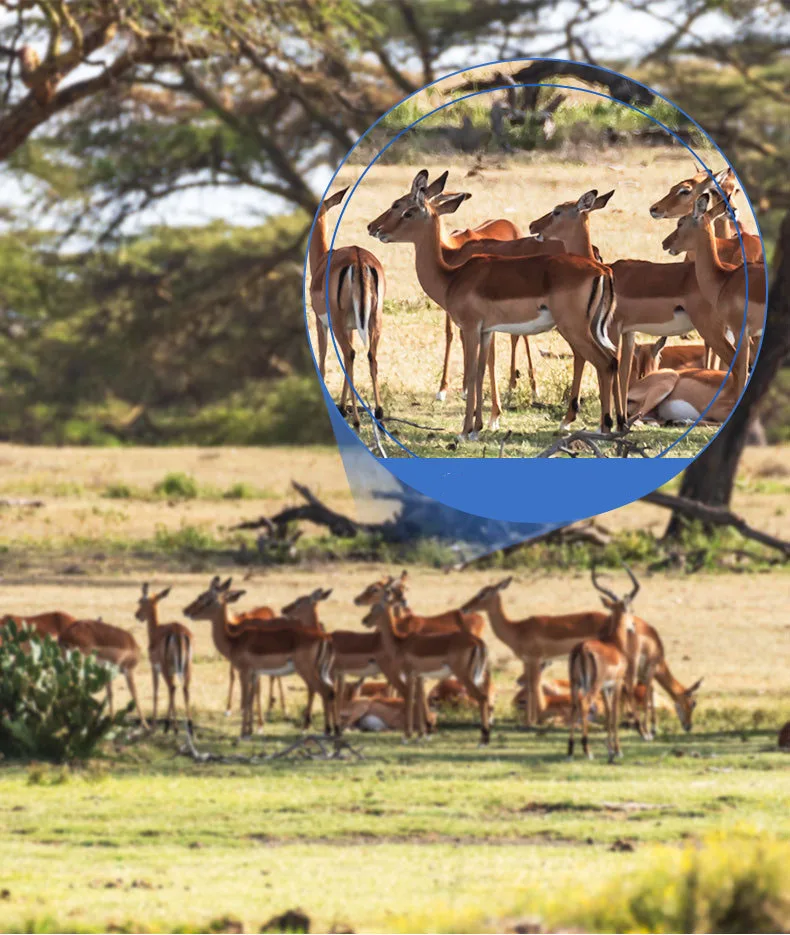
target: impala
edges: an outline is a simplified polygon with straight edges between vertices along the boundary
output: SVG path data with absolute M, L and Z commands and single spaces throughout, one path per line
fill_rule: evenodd
M 150 594 L 148 583 L 143 583 L 135 618 L 146 624 L 148 633 L 148 653 L 153 679 L 153 708 L 152 725 L 156 727 L 158 700 L 159 676 L 163 677 L 168 690 L 169 700 L 165 726 L 165 733 L 171 726 L 176 730 L 176 677 L 181 681 L 188 730 L 193 730 L 189 705 L 192 662 L 192 632 L 178 621 L 162 625 L 159 621 L 159 603 L 170 594 L 169 587 L 156 594 Z
M 377 351 L 381 334 L 385 285 L 384 271 L 380 261 L 369 251 L 357 245 L 335 248 L 330 254 L 326 220 L 327 211 L 341 203 L 348 189 L 344 189 L 325 200 L 319 208 L 309 248 L 309 258 L 311 274 L 311 302 L 316 318 L 319 352 L 319 369 L 323 379 L 325 374 L 328 333 L 330 326 L 342 353 L 345 376 L 339 407 L 342 414 L 346 415 L 346 398 L 350 392 L 352 420 L 356 429 L 360 425 L 353 379 L 355 355 L 353 333 L 357 331 L 363 348 L 368 348 L 367 352 L 375 405 L 374 415 L 377 420 L 383 416 L 378 381 Z M 326 281 L 327 267 L 329 271 L 328 291 Z
M 617 301 L 612 328 L 621 338 L 620 391 L 625 401 L 632 366 L 635 332 L 659 336 L 681 335 L 696 329 L 714 353 L 729 365 L 735 355 L 734 346 L 725 334 L 725 326 L 718 312 L 698 286 L 694 262 L 661 263 L 623 258 L 611 264 Z M 600 196 L 594 188 L 582 195 L 579 199 L 559 204 L 550 212 L 530 224 L 533 233 L 562 240 L 569 253 L 590 258 L 594 255 L 590 235 L 589 212 L 605 207 L 613 192 Z M 585 362 L 579 355 L 575 355 L 573 383 L 569 413 L 578 409 L 578 394 Z
M 369 232 L 383 242 L 410 242 L 415 245 L 418 280 L 429 295 L 440 297 L 440 302 L 463 333 L 467 387 L 466 412 L 461 435 L 466 438 L 476 438 L 483 425 L 482 383 L 491 342 L 496 331 L 512 334 L 536 334 L 557 328 L 578 356 L 593 363 L 597 371 L 601 401 L 601 427 L 610 432 L 614 424 L 611 413 L 613 378 L 617 368 L 617 348 L 606 335 L 608 323 L 616 309 L 610 269 L 595 261 L 566 255 L 518 257 L 474 256 L 456 270 L 446 263 L 441 251 L 440 218 L 426 196 L 428 171 L 422 170 L 415 176 L 410 194 L 396 210 L 391 209 L 369 225 Z M 615 380 L 614 397 L 618 427 L 625 425 L 620 393 Z M 497 418 L 492 406 L 492 427 Z
M 263 620 L 272 619 L 277 616 L 270 607 L 262 605 L 249 611 L 241 612 L 235 615 L 230 623 L 228 632 L 232 637 L 247 620 Z M 279 691 L 280 702 L 283 715 L 287 714 L 282 679 L 279 677 L 269 677 L 269 694 L 267 708 L 267 716 L 273 710 L 275 703 L 275 684 Z M 260 680 L 257 680 L 255 693 L 256 717 L 259 729 L 263 729 L 264 721 L 261 696 L 262 688 Z M 234 667 L 230 664 L 229 671 L 229 684 L 225 715 L 229 717 L 232 711 L 232 698 L 236 673 Z
M 696 344 L 665 347 L 667 339 L 665 335 L 652 344 L 639 344 L 635 345 L 630 385 L 659 369 L 668 369 L 678 371 L 697 369 L 705 369 L 706 350 L 704 345 Z
M 725 204 L 718 189 L 712 192 L 719 204 L 711 206 L 711 218 L 714 222 L 714 232 L 717 239 L 717 247 L 722 262 L 737 265 L 747 262 L 764 262 L 762 246 L 759 236 L 744 232 L 737 220 L 737 212 L 731 200 L 739 190 L 733 170 L 729 167 L 713 176 L 727 199 Z M 706 170 L 702 170 L 692 177 L 673 185 L 664 197 L 650 207 L 650 215 L 657 219 L 674 219 L 686 216 L 692 212 L 697 196 L 710 189 L 711 177 Z M 686 253 L 687 259 L 694 260 L 694 249 Z M 729 214 L 728 207 L 733 211 L 735 219 Z M 737 236 L 740 231 L 741 239 Z
M 721 424 L 728 418 L 738 399 L 737 385 L 732 375 L 727 375 L 717 370 L 691 369 L 679 372 L 668 369 L 660 369 L 649 374 L 629 387 L 627 398 L 629 421 L 640 419 L 651 419 L 661 423 L 694 423 L 704 415 L 705 422 Z
M 598 636 L 606 624 L 607 617 L 596 612 L 576 613 L 554 616 L 531 616 L 521 620 L 510 620 L 505 613 L 502 601 L 502 592 L 508 588 L 513 580 L 511 576 L 496 584 L 485 587 L 461 607 L 464 613 L 479 611 L 487 614 L 495 636 L 509 647 L 514 654 L 524 665 L 524 681 L 528 687 L 528 695 L 526 723 L 531 726 L 538 722 L 543 706 L 541 691 L 541 672 L 545 661 L 566 655 L 582 640 Z
M 58 643 L 64 651 L 76 650 L 86 655 L 93 653 L 98 659 L 118 668 L 124 675 L 143 728 L 147 729 L 148 725 L 140 706 L 134 679 L 134 671 L 140 660 L 140 648 L 133 636 L 125 630 L 98 620 L 76 620 L 59 634 Z M 107 683 L 107 696 L 110 715 L 114 714 L 112 680 Z
M 695 251 L 694 266 L 699 289 L 724 324 L 728 342 L 737 343 L 736 336 L 743 330 L 741 345 L 733 371 L 737 386 L 737 397 L 742 392 L 748 379 L 751 338 L 757 339 L 763 334 L 766 300 L 765 267 L 758 262 L 732 267 L 723 265 L 718 256 L 716 242 L 707 213 L 711 199 L 710 192 L 704 192 L 695 200 L 693 212 L 679 220 L 676 230 L 665 239 L 663 246 L 672 256 L 691 248 Z
M 362 622 L 368 628 L 377 629 L 386 648 L 404 674 L 407 683 L 405 740 L 412 737 L 415 703 L 418 716 L 418 733 L 421 738 L 425 732 L 426 710 L 423 679 L 431 677 L 443 678 L 453 674 L 480 706 L 481 744 L 487 744 L 490 736 L 490 693 L 491 683 L 486 645 L 483 641 L 466 631 L 429 635 L 418 633 L 399 638 L 393 633 L 394 614 L 389 602 L 381 601 L 373 606 Z
M 221 585 L 216 576 L 208 588 L 183 610 L 190 619 L 210 621 L 212 629 L 212 637 L 218 651 L 227 658 L 239 672 L 242 691 L 242 737 L 251 736 L 253 720 L 253 702 L 255 682 L 260 675 L 286 675 L 296 672 L 308 687 L 321 696 L 324 705 L 325 731 L 329 733 L 336 728 L 334 704 L 334 687 L 330 673 L 332 658 L 331 644 L 326 634 L 294 625 L 294 621 L 287 618 L 275 618 L 259 622 L 247 621 L 243 629 L 233 637 L 228 635 L 227 625 L 232 622 L 228 610 L 228 605 L 240 599 L 245 591 L 230 591 L 231 578 Z
M 405 730 L 406 724 L 406 711 L 405 700 L 401 698 L 375 697 L 371 698 L 359 698 L 351 701 L 341 709 L 339 717 L 341 727 L 355 728 L 360 730 L 373 732 Z M 431 727 L 435 726 L 436 716 L 429 711 L 429 723 Z
M 23 616 L 24 615 L 3 614 L 0 618 L 0 630 L 7 619 L 13 620 L 18 626 L 26 625 L 34 629 L 41 635 L 49 635 L 57 639 L 66 628 L 76 621 L 76 617 L 61 611 L 53 611 Z

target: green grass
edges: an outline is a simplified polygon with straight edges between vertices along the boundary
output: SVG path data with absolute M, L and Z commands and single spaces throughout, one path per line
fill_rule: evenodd
M 648 745 L 624 733 L 624 762 L 607 766 L 600 731 L 592 739 L 598 760 L 565 762 L 565 730 L 529 734 L 516 730 L 502 710 L 489 749 L 480 749 L 470 719 L 448 723 L 430 743 L 403 747 L 398 736 L 355 736 L 366 758 L 359 762 L 276 761 L 259 765 L 198 765 L 176 755 L 177 743 L 163 736 L 117 747 L 86 771 L 71 773 L 55 767 L 7 765 L 0 770 L 0 853 L 15 855 L 3 863 L 0 883 L 10 896 L 0 901 L 0 928 L 4 931 L 75 930 L 110 926 L 170 930 L 180 926 L 205 931 L 212 919 L 235 916 L 254 932 L 272 915 L 300 905 L 321 931 L 342 923 L 358 931 L 483 931 L 514 911 L 554 918 L 570 912 L 577 898 L 557 900 L 583 874 L 588 892 L 643 867 L 648 845 L 676 843 L 740 828 L 790 838 L 790 758 L 775 750 L 775 728 L 790 712 L 765 708 L 758 728 L 752 712 L 720 717 L 708 696 L 695 732 L 685 736 L 667 713 L 659 740 Z M 265 739 L 234 747 L 234 724 L 200 711 L 200 748 L 245 753 L 276 750 L 297 736 L 289 722 L 277 721 Z

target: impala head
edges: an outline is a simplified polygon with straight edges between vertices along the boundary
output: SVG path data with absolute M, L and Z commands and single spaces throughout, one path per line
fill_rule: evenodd
M 301 596 L 289 604 L 282 608 L 281 613 L 285 616 L 290 616 L 309 623 L 318 624 L 317 612 L 316 605 L 320 602 L 329 598 L 333 589 L 325 589 L 319 588 L 307 595 Z
M 392 242 L 415 242 L 438 215 L 453 213 L 467 199 L 472 196 L 468 193 L 442 194 L 441 190 L 446 173 L 430 186 L 428 184 L 428 170 L 422 169 L 414 178 L 410 192 L 395 200 L 390 208 L 369 223 L 368 232 L 374 237 L 385 243 Z M 438 192 L 434 187 L 439 181 L 443 182 Z M 436 192 L 431 196 L 430 191 Z
M 627 630 L 632 633 L 635 629 L 632 606 L 640 588 L 640 584 L 627 564 L 623 561 L 622 564 L 632 582 L 632 590 L 625 595 L 619 597 L 612 591 L 602 585 L 598 577 L 596 567 L 592 566 L 591 573 L 593 586 L 599 591 L 604 607 L 611 612 L 614 620 L 618 622 L 623 622 Z
M 669 190 L 666 195 L 650 207 L 650 213 L 653 218 L 659 219 L 683 217 L 691 213 L 697 196 L 707 190 L 711 190 L 717 194 L 717 201 L 722 201 L 717 189 L 706 171 L 702 170 L 692 177 L 675 184 Z M 731 199 L 739 189 L 734 173 L 731 168 L 727 167 L 714 176 L 715 181 L 724 193 L 727 199 Z
M 354 599 L 355 606 L 371 606 L 383 598 L 388 591 L 394 587 L 398 588 L 402 596 L 407 586 L 408 573 L 405 569 L 401 574 L 400 578 L 396 580 L 393 576 L 385 576 L 369 585 L 358 595 Z
M 710 207 L 712 196 L 710 192 L 704 192 L 695 199 L 692 212 L 678 220 L 676 228 L 672 233 L 665 238 L 662 245 L 664 250 L 674 256 L 696 249 L 696 239 L 698 230 L 706 226 L 709 222 L 708 214 Z
M 482 589 L 472 598 L 463 605 L 460 609 L 462 613 L 470 613 L 476 611 L 486 611 L 498 597 L 502 591 L 509 587 L 514 577 L 510 576 L 496 584 L 487 586 Z
M 208 589 L 200 594 L 193 602 L 183 609 L 184 615 L 191 619 L 209 619 L 217 607 L 233 603 L 241 598 L 247 592 L 243 590 L 231 591 L 232 578 L 228 578 L 225 582 L 221 582 L 219 576 L 214 576 Z
M 704 679 L 700 678 L 692 686 L 685 690 L 675 698 L 675 709 L 678 717 L 685 731 L 689 732 L 692 728 L 692 723 L 693 713 L 697 704 L 696 692 L 698 691 Z
M 373 629 L 386 624 L 391 624 L 393 616 L 393 610 L 390 602 L 390 598 L 389 594 L 385 594 L 381 599 L 374 603 L 369 611 L 361 621 L 363 625 L 369 629 Z
M 635 346 L 632 368 L 632 379 L 639 380 L 659 369 L 660 365 L 660 356 L 667 340 L 667 336 L 663 336 L 651 344 L 639 344 Z
M 158 603 L 169 595 L 171 589 L 169 586 L 157 594 L 151 594 L 149 591 L 149 586 L 147 582 L 142 585 L 141 595 L 138 602 L 138 607 L 135 615 L 136 619 L 142 622 L 146 621 Z
M 585 193 L 577 201 L 570 201 L 559 204 L 551 211 L 530 223 L 530 233 L 537 236 L 538 240 L 552 239 L 563 240 L 569 239 L 575 233 L 580 223 L 588 225 L 589 211 L 603 209 L 614 194 L 614 189 L 602 195 L 598 195 L 598 191 L 594 189 Z

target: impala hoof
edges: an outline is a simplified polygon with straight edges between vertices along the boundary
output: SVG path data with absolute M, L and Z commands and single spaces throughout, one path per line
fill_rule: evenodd
M 374 411 L 374 415 L 377 421 L 383 419 L 384 413 L 383 409 L 381 406 L 377 406 Z
M 447 392 L 446 390 L 439 390 L 436 394 L 435 399 L 440 402 L 444 402 L 446 400 Z
M 497 430 L 500 426 L 500 417 L 499 416 L 492 418 L 489 422 L 489 426 L 487 427 L 491 430 Z
M 477 441 L 479 437 L 479 432 L 475 430 L 475 431 L 470 432 L 467 437 L 469 441 Z

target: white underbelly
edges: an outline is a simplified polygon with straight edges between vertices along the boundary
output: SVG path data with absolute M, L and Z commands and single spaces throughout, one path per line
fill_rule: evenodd
M 295 669 L 293 661 L 290 661 L 281 667 L 273 668 L 258 668 L 254 671 L 256 675 L 270 676 L 273 677 L 286 676 L 294 673 Z
M 627 325 L 623 330 L 629 332 L 638 332 L 658 337 L 665 336 L 677 336 L 682 335 L 694 330 L 694 326 L 688 314 L 684 311 L 676 311 L 670 321 L 659 323 L 639 323 L 631 325 Z
M 351 673 L 358 677 L 371 677 L 379 675 L 380 670 L 378 666 L 375 662 L 370 662 L 368 665 L 362 668 L 350 668 L 338 666 L 336 667 L 344 672 Z
M 675 400 L 665 400 L 658 405 L 657 410 L 659 417 L 664 421 L 672 421 L 676 422 L 695 421 L 700 417 L 700 412 L 690 403 L 684 400 L 677 399 Z
M 539 311 L 538 315 L 529 321 L 514 323 L 506 323 L 496 324 L 482 330 L 486 333 L 496 332 L 517 335 L 531 335 L 543 333 L 550 330 L 555 327 L 555 322 L 551 311 L 547 308 L 543 307 Z
M 437 670 L 428 672 L 421 672 L 420 675 L 425 678 L 437 678 L 441 679 L 449 677 L 451 674 L 451 670 L 449 666 L 446 665 Z
M 359 730 L 373 732 L 379 732 L 389 730 L 388 726 L 382 719 L 375 715 L 371 714 L 366 714 L 359 719 L 357 726 Z

